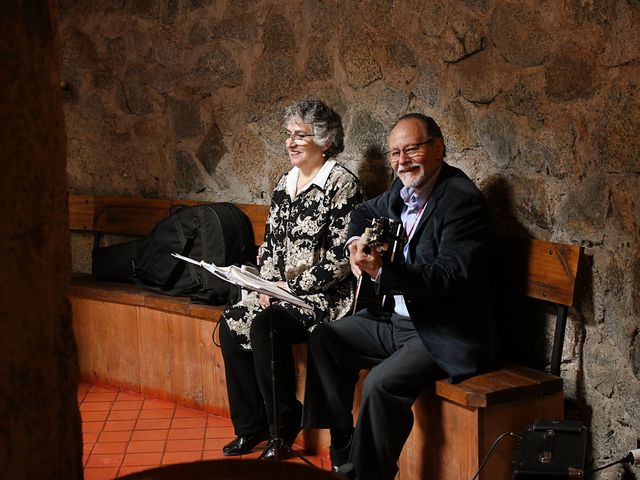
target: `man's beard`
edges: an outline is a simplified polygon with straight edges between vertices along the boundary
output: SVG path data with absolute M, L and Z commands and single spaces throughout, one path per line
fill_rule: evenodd
M 403 170 L 417 166 L 419 170 L 417 173 L 413 170 L 409 171 L 410 172 L 398 173 L 398 174 L 404 186 L 416 189 L 424 185 L 425 181 L 425 172 L 421 165 L 417 164 L 405 166 L 404 165 Z

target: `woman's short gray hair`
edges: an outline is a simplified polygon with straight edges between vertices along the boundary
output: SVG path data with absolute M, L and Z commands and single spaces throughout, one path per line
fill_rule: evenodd
M 306 99 L 290 105 L 285 111 L 284 120 L 285 129 L 290 120 L 297 120 L 309 125 L 313 134 L 313 140 L 318 146 L 322 146 L 329 142 L 331 143 L 329 147 L 325 152 L 325 158 L 332 157 L 340 153 L 344 150 L 344 133 L 340 115 L 325 103 L 323 101 L 315 99 Z

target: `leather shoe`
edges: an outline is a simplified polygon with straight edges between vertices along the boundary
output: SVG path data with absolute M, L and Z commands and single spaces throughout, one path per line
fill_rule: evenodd
M 261 443 L 265 441 L 269 438 L 269 434 L 266 430 L 255 434 L 247 435 L 240 435 L 230 442 L 225 445 L 222 450 L 225 456 L 231 456 L 242 455 L 248 453 Z

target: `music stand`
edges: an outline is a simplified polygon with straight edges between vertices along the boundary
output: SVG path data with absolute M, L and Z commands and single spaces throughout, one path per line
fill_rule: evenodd
M 279 300 L 275 300 L 270 295 L 269 300 L 269 318 L 270 326 L 269 331 L 270 341 L 271 359 L 270 363 L 271 373 L 272 400 L 273 406 L 273 423 L 274 431 L 270 440 L 267 445 L 275 445 L 275 461 L 279 461 L 281 452 L 283 451 L 292 454 L 314 468 L 318 468 L 301 453 L 296 451 L 281 438 L 280 433 L 278 401 L 277 389 L 278 379 L 279 361 L 275 357 L 273 321 L 273 305 Z M 259 458 L 262 459 L 266 453 L 264 451 Z
M 318 468 L 300 453 L 295 451 L 280 438 L 279 425 L 279 414 L 277 402 L 277 371 L 278 363 L 275 359 L 275 354 L 273 328 L 273 304 L 277 301 L 286 301 L 301 308 L 313 310 L 312 306 L 277 286 L 274 282 L 266 281 L 258 276 L 235 266 L 219 267 L 211 263 L 196 260 L 173 252 L 172 256 L 181 260 L 201 266 L 223 280 L 246 290 L 264 294 L 269 297 L 269 309 L 270 335 L 272 392 L 274 432 L 269 444 L 275 443 L 276 449 L 275 461 L 279 460 L 281 450 L 285 450 L 299 458 L 312 467 Z M 264 452 L 260 457 L 264 457 Z

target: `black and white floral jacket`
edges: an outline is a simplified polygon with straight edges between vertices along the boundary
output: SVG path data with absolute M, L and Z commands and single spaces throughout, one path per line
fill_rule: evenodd
M 303 299 L 314 307 L 314 312 L 285 303 L 280 304 L 290 310 L 307 327 L 341 318 L 350 311 L 354 297 L 353 284 L 349 277 L 350 270 L 349 261 L 344 249 L 351 212 L 364 200 L 358 177 L 333 160 L 328 160 L 307 188 L 296 195 L 296 184 L 299 172 L 295 167 L 281 177 L 274 189 L 261 252 L 260 277 L 272 281 L 285 281 L 293 294 Z M 230 329 L 244 348 L 250 348 L 249 335 L 251 320 L 261 310 L 256 293 L 249 293 L 242 301 L 230 307 L 223 315 Z

